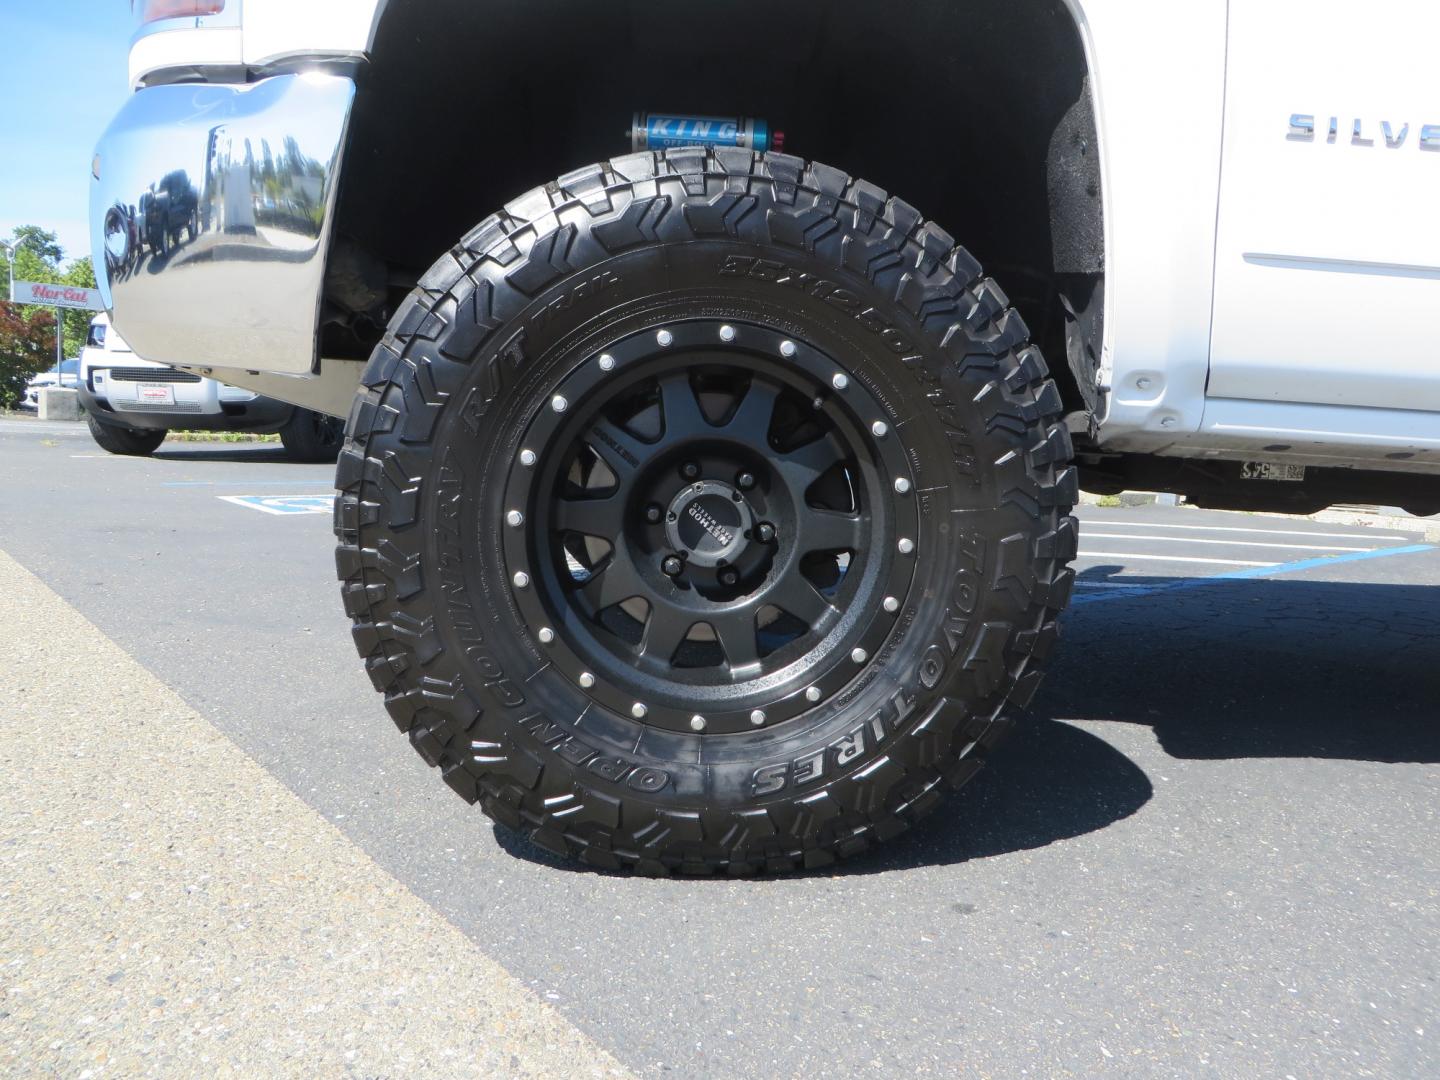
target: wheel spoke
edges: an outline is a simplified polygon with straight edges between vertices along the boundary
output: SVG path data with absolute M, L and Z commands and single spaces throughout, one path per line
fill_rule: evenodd
M 624 544 L 615 547 L 609 560 L 578 590 L 597 613 L 616 604 L 646 592 L 644 584 Z
M 666 437 L 671 439 L 701 432 L 710 426 L 704 418 L 687 373 L 681 372 L 666 376 L 660 380 L 660 390 Z
M 708 620 L 720 641 L 730 668 L 743 668 L 757 663 L 759 658 L 753 607 L 747 604 L 730 611 L 709 616 Z
M 808 508 L 800 517 L 797 548 L 803 553 L 815 551 L 856 551 L 860 549 L 862 541 L 863 518 L 857 514 L 849 514 Z
M 726 435 L 761 449 L 768 449 L 768 437 L 779 392 L 778 387 L 754 378 L 745 396 L 724 429 Z
M 561 499 L 556 504 L 554 526 L 558 531 L 573 532 L 605 539 L 613 544 L 620 534 L 623 524 L 623 499 L 617 494 L 599 498 Z
M 585 438 L 586 443 L 594 450 L 616 476 L 622 488 L 633 477 L 641 465 L 648 457 L 652 448 L 619 425 L 602 417 L 595 420 Z
M 652 656 L 668 663 L 673 658 L 681 643 L 689 633 L 696 620 L 694 615 L 663 601 L 652 602 L 650 613 L 638 651 L 641 656 Z
M 845 456 L 830 434 L 826 435 L 787 453 L 776 455 L 775 464 L 797 495 L 802 496 L 818 479 L 842 460 Z
M 766 600 L 813 628 L 824 616 L 837 610 L 802 574 L 793 572 L 781 578 L 767 596 Z

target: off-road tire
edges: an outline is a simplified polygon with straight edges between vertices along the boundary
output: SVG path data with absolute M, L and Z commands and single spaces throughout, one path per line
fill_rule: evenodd
M 358 651 L 393 720 L 457 793 L 545 849 L 601 867 L 660 872 L 747 874 L 824 865 L 899 834 L 977 772 L 1008 725 L 1003 713 L 1032 699 L 1072 589 L 1077 486 L 1059 393 L 1004 293 L 948 234 L 871 184 L 790 156 L 731 150 L 635 154 L 581 169 L 522 196 L 479 225 L 427 272 L 396 314 L 365 370 L 337 469 L 337 568 Z M 617 334 L 660 329 L 688 317 L 756 318 L 792 335 L 822 339 L 847 358 L 852 383 L 884 404 L 916 475 L 914 581 L 884 646 L 856 665 L 851 685 L 775 728 L 722 735 L 667 732 L 597 707 L 551 664 L 540 628 L 523 616 L 512 562 L 506 563 L 506 489 L 528 425 L 545 415 L 555 385 Z
M 132 429 L 102 422 L 91 413 L 87 413 L 87 424 L 94 440 L 101 448 L 113 454 L 125 456 L 150 456 L 162 443 L 168 433 L 165 429 Z
M 293 461 L 312 463 L 329 463 L 337 460 L 344 438 L 343 422 L 336 418 L 297 406 L 289 419 L 279 432 L 287 456 Z

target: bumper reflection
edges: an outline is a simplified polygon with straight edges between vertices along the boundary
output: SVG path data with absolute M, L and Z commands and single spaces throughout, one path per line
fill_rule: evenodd
M 99 177 L 92 186 L 92 227 L 95 262 L 115 324 L 141 356 L 163 362 L 301 372 L 310 370 L 314 357 L 315 326 L 344 132 L 353 96 L 353 83 L 337 76 L 281 76 L 247 86 L 164 86 L 142 90 L 131 98 L 104 136 L 98 149 Z

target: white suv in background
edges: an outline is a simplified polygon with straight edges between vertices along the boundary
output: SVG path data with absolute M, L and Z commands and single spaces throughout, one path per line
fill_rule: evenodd
M 79 390 L 92 434 L 99 446 L 115 454 L 147 455 L 156 450 L 171 429 L 279 433 L 289 456 L 299 461 L 334 461 L 341 443 L 341 424 L 332 418 L 202 376 L 139 358 L 112 327 L 107 314 L 93 318 L 80 359 Z

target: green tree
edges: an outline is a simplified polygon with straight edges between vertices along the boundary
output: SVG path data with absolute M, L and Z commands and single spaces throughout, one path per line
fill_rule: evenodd
M 89 325 L 95 314 L 90 311 L 70 309 L 64 311 L 64 345 L 66 356 L 77 356 L 87 337 Z M 61 284 L 94 289 L 97 284 L 91 260 L 88 256 L 71 262 L 59 279 Z
M 7 302 L 0 306 L 0 408 L 13 408 L 23 395 L 25 384 L 37 373 L 53 367 L 55 360 L 55 308 L 38 305 L 15 305 Z M 21 280 L 95 287 L 94 271 L 89 258 L 78 259 L 62 270 L 63 251 L 54 233 L 35 226 L 20 226 L 13 230 L 12 239 L 14 277 Z M 63 311 L 64 343 L 66 356 L 76 355 L 84 342 L 92 313 L 78 310 Z M 0 290 L 8 302 L 11 258 L 0 248 Z

